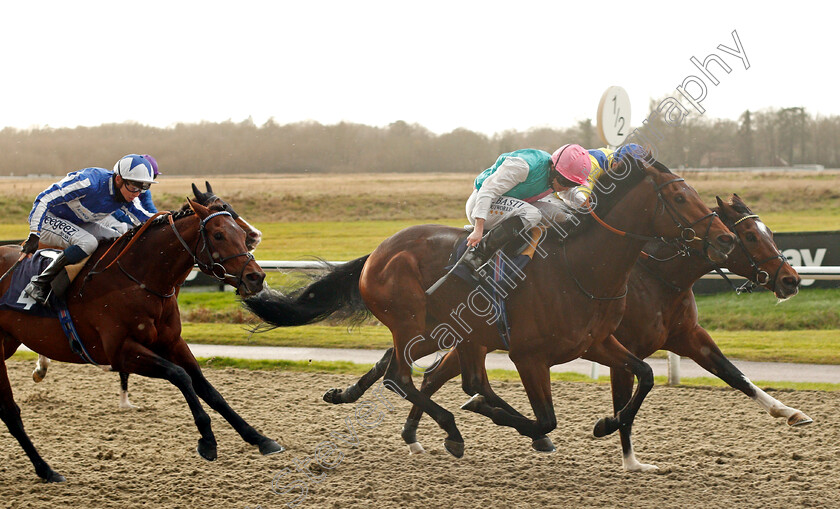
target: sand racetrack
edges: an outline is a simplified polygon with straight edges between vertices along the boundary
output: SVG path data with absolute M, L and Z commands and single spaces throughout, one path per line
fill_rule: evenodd
M 325 389 L 348 384 L 354 376 L 234 370 L 206 370 L 208 378 L 247 421 L 288 448 L 283 454 L 264 457 L 241 440 L 217 413 L 210 411 L 219 446 L 219 460 L 209 463 L 195 453 L 198 434 L 181 394 L 165 381 L 131 377 L 131 396 L 140 411 L 120 411 L 117 407 L 118 377 L 90 367 L 54 363 L 46 380 L 36 386 L 31 380 L 32 362 L 8 361 L 10 376 L 27 432 L 46 461 L 68 479 L 66 483 L 47 485 L 40 482 L 24 453 L 4 426 L 0 434 L 0 507 L 149 508 L 280 508 L 297 500 L 299 508 L 392 507 L 738 507 L 840 507 L 840 394 L 823 392 L 771 392 L 776 398 L 809 414 L 816 422 L 804 428 L 791 429 L 781 420 L 771 418 L 746 397 L 732 390 L 655 387 L 640 412 L 634 434 L 639 461 L 658 464 L 658 473 L 632 474 L 622 471 L 618 436 L 596 439 L 590 434 L 593 422 L 610 408 L 609 386 L 590 383 L 554 383 L 553 388 L 559 426 L 550 436 L 559 449 L 553 455 L 531 452 L 528 440 L 509 429 L 498 428 L 484 417 L 457 409 L 466 399 L 458 383 L 450 382 L 435 399 L 453 412 L 466 441 L 466 455 L 458 461 L 443 450 L 443 432 L 426 416 L 417 435 L 429 454 L 410 456 L 399 435 L 409 405 L 390 392 L 362 397 L 364 404 L 333 406 L 320 400 Z M 528 416 L 532 414 L 520 384 L 496 382 L 497 392 Z M 294 469 L 318 451 L 324 468 L 312 462 L 309 479 Z

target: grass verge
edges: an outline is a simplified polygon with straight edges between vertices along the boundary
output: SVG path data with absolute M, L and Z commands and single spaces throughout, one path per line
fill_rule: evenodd
M 341 326 L 314 325 L 289 328 L 280 328 L 261 333 L 250 334 L 245 325 L 217 323 L 184 323 L 182 335 L 188 343 L 231 345 L 325 348 L 383 349 L 393 346 L 390 331 L 384 326 L 364 326 L 354 329 Z M 762 331 L 710 331 L 712 337 L 728 358 L 753 361 L 825 364 L 840 364 L 840 329 L 826 330 Z

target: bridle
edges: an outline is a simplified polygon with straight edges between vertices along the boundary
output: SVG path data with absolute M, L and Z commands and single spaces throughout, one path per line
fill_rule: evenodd
M 742 285 L 738 288 L 721 270 L 715 263 L 715 269 L 730 285 L 736 293 L 751 293 L 754 288 L 768 284 L 772 279 L 772 290 L 775 291 L 779 273 L 788 259 L 780 252 L 776 255 L 757 261 L 743 243 L 736 227 L 740 223 L 748 219 L 761 220 L 757 214 L 747 214 L 735 221 L 730 229 L 735 233 L 736 242 L 743 252 L 751 266 L 755 272 L 755 279 L 749 279 Z M 764 264 L 775 259 L 780 259 L 782 263 L 780 263 L 771 280 L 769 272 L 760 267 Z
M 680 229 L 680 235 L 675 239 L 678 243 L 683 242 L 688 243 L 698 240 L 703 242 L 703 253 L 708 257 L 708 248 L 719 250 L 709 242 L 708 238 L 714 218 L 719 216 L 713 211 L 691 223 L 665 199 L 662 193 L 662 189 L 671 184 L 686 180 L 680 177 L 676 177 L 661 184 L 654 183 L 654 190 L 657 196 L 658 203 L 654 215 L 658 214 L 659 206 L 662 206 L 663 212 L 667 211 L 674 224 Z M 590 202 L 586 202 L 588 213 L 595 219 L 597 223 L 609 231 L 617 235 L 645 241 L 660 241 L 670 245 L 669 240 L 663 237 L 656 237 L 623 231 L 613 227 L 607 223 L 596 214 Z M 628 290 L 626 285 L 623 294 L 612 297 L 598 297 L 587 291 L 573 274 L 568 265 L 568 260 L 564 242 L 563 246 L 566 271 L 576 284 L 579 290 L 591 300 L 618 300 L 626 297 Z M 697 237 L 695 226 L 706 219 L 710 219 L 703 237 Z
M 248 264 L 255 259 L 252 253 L 246 251 L 216 260 L 218 256 L 211 248 L 211 242 L 205 225 L 215 217 L 227 216 L 233 219 L 233 215 L 226 210 L 213 213 L 201 220 L 199 227 L 199 235 L 194 249 L 190 248 L 178 231 L 170 214 L 169 223 L 175 235 L 185 249 L 193 258 L 195 264 L 204 272 L 221 282 L 225 282 L 226 278 L 234 278 L 235 288 L 239 288 L 243 281 L 244 272 Z M 246 257 L 246 261 L 237 275 L 228 273 L 223 264 L 227 261 L 242 256 Z M 198 257 L 204 253 L 209 261 L 205 262 Z
M 211 241 L 205 225 L 215 217 L 230 216 L 233 220 L 233 215 L 226 210 L 212 213 L 200 221 L 195 247 L 191 249 L 177 229 L 171 212 L 159 212 L 146 221 L 141 228 L 109 264 L 102 270 L 96 272 L 96 268 L 116 244 L 116 242 L 96 261 L 86 277 L 79 291 L 80 296 L 85 283 L 95 275 L 103 273 L 115 264 L 128 278 L 150 293 L 161 298 L 169 298 L 175 295 L 178 286 L 184 282 L 176 284 L 170 292 L 165 294 L 151 289 L 147 285 L 131 274 L 118 262 L 121 257 L 150 225 L 153 219 L 161 215 L 167 215 L 169 223 L 176 237 L 187 252 L 193 259 L 194 264 L 203 272 L 223 283 L 228 278 L 233 278 L 237 289 L 242 285 L 244 272 L 248 264 L 255 259 L 252 253 L 247 251 L 216 260 L 211 249 Z M 247 259 L 238 275 L 229 274 L 222 263 L 244 255 Z M 199 257 L 204 254 L 208 261 L 202 261 Z
M 684 178 L 677 177 L 661 184 L 655 184 L 654 189 L 658 198 L 657 212 L 661 204 L 663 211 L 667 213 L 680 231 L 680 235 L 675 240 L 686 243 L 697 241 L 702 241 L 704 246 L 702 251 L 708 258 L 708 249 L 711 248 L 723 255 L 718 249 L 709 242 L 708 238 L 715 217 L 719 217 L 717 213 L 713 211 L 691 223 L 665 199 L 662 193 L 662 189 L 671 184 L 684 181 Z M 604 228 L 618 235 L 645 241 L 659 241 L 669 245 L 669 240 L 663 237 L 655 237 L 622 231 L 609 225 L 595 213 L 594 209 L 590 207 L 588 213 Z M 709 218 L 703 237 L 697 237 L 695 226 Z

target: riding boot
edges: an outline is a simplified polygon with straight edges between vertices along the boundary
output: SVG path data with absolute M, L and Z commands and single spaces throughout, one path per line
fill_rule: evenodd
M 510 242 L 517 238 L 524 228 L 523 220 L 517 216 L 513 216 L 504 220 L 486 234 L 485 234 L 481 240 L 463 259 L 464 263 L 476 271 L 488 261 L 497 251 L 501 249 Z
M 50 284 L 53 280 L 69 262 L 63 251 L 47 267 L 41 274 L 34 276 L 24 290 L 26 294 L 41 305 L 45 305 L 51 289 Z

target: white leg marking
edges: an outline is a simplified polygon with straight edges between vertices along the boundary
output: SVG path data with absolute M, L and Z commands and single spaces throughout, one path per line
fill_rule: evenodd
M 40 354 L 36 362 L 35 369 L 32 374 L 33 380 L 37 383 L 42 381 L 46 375 L 47 370 L 50 364 L 50 359 Z
M 744 377 L 756 394 L 754 398 L 757 404 L 767 411 L 771 416 L 777 418 L 781 417 L 785 418 L 790 426 L 796 426 L 808 424 L 814 421 L 801 411 L 797 409 L 786 406 L 757 387 L 745 377 Z
M 421 454 L 425 453 L 425 451 L 421 444 L 419 442 L 415 442 L 408 445 L 410 454 L 412 455 L 417 454 Z
M 631 443 L 628 453 L 622 456 L 622 459 L 624 470 L 630 472 L 646 472 L 658 470 L 658 466 L 651 464 L 647 464 L 641 463 L 636 459 L 634 449 Z
M 126 410 L 139 408 L 132 404 L 129 400 L 127 391 L 122 391 L 121 389 L 120 396 L 119 408 Z

